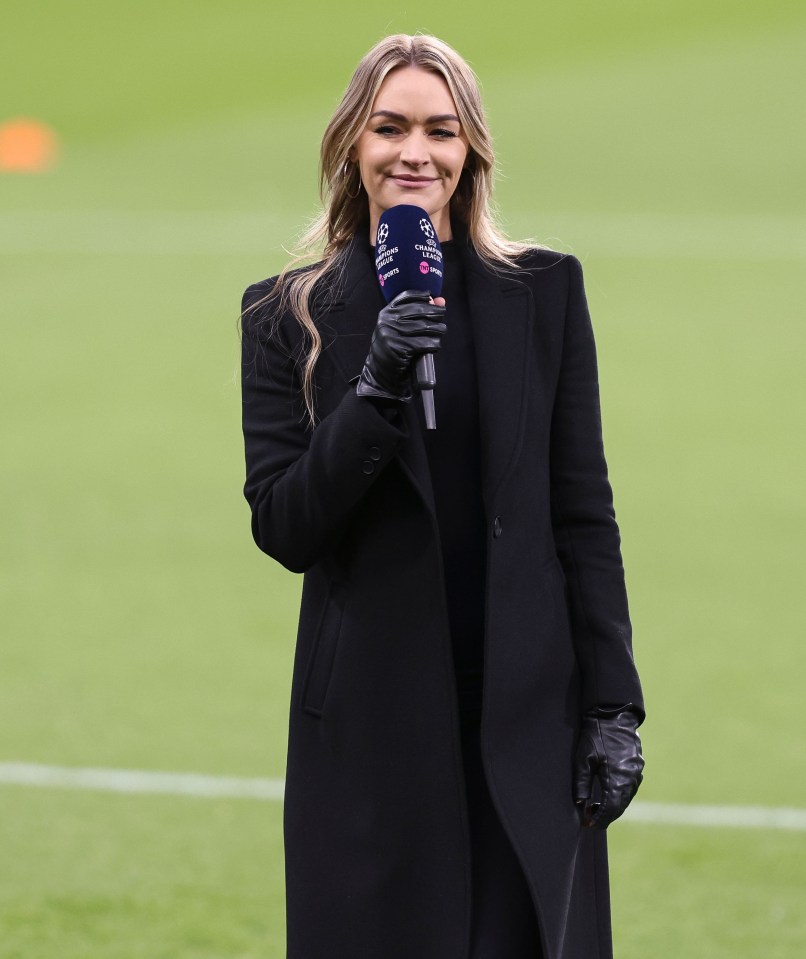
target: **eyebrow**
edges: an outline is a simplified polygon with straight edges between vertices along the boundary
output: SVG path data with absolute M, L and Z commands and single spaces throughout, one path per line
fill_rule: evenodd
M 392 111 L 384 110 L 378 110 L 370 115 L 370 119 L 377 116 L 383 116 L 403 122 L 409 122 L 409 119 L 404 115 Z M 460 122 L 459 118 L 455 115 L 451 114 L 432 115 L 426 119 L 425 124 L 428 125 L 437 122 L 453 121 Z

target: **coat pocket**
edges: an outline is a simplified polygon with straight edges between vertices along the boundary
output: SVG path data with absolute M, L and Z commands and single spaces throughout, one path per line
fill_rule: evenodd
M 316 636 L 312 649 L 305 679 L 302 700 L 303 708 L 307 713 L 321 718 L 331 677 L 343 619 L 345 592 L 342 584 L 334 583 L 331 587 L 319 622 Z

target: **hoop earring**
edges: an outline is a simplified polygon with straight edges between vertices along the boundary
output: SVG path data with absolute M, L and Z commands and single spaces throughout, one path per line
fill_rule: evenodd
M 358 180 L 358 188 L 354 194 L 351 194 L 345 184 L 345 193 L 348 198 L 352 199 L 356 199 L 360 194 L 362 186 L 363 185 L 359 173 Z M 352 166 L 352 164 L 348 161 L 346 161 L 343 170 L 343 177 L 345 181 L 349 178 Z

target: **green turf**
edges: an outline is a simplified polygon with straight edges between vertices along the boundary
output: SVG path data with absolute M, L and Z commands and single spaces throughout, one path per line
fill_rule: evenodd
M 85 959 L 89 956 L 140 959 L 174 959 L 178 956 L 199 959 L 256 959 L 283 954 L 283 873 L 280 804 L 112 795 L 15 789 L 6 792 L 0 831 L 4 851 L 1 955 L 6 959 Z
M 571 2 L 560 5 L 412 3 L 395 13 L 354 3 L 276 8 L 256 2 L 30 4 L 12 0 L 3 7 L 1 117 L 32 116 L 52 124 L 64 142 L 61 164 L 47 175 L 0 176 L 0 260 L 4 341 L 0 359 L 3 471 L 0 505 L 0 760 L 282 777 L 288 690 L 299 580 L 257 553 L 249 537 L 239 419 L 237 309 L 244 286 L 279 269 L 287 246 L 315 208 L 318 137 L 358 57 L 376 38 L 395 30 L 430 29 L 456 45 L 479 69 L 503 169 L 497 196 L 511 232 L 551 242 L 582 256 L 599 345 L 607 449 L 623 536 L 638 656 L 649 706 L 645 800 L 806 806 L 801 689 L 804 672 L 802 561 L 806 335 L 803 331 L 806 135 L 800 117 L 806 14 L 791 2 Z M 0 787 L 0 959 L 282 956 L 281 812 L 276 804 L 40 791 Z M 612 837 L 617 958 L 799 959 L 806 947 L 801 902 L 806 892 L 803 834 L 620 825 Z
M 692 829 L 626 824 L 611 831 L 611 860 L 614 940 L 618 959 L 645 959 L 649 957 L 702 957 L 706 959 L 735 959 L 739 957 L 768 957 L 772 959 L 794 959 L 802 954 L 806 935 L 806 919 L 802 906 L 804 895 L 803 859 L 806 854 L 806 838 L 779 833 Z

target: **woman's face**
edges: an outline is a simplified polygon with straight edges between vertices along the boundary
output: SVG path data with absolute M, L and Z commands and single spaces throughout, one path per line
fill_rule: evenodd
M 394 70 L 385 78 L 376 97 L 368 123 L 350 152 L 350 160 L 358 163 L 363 184 L 368 196 L 370 219 L 370 241 L 374 242 L 378 220 L 382 212 L 398 204 L 410 204 L 423 207 L 431 218 L 440 240 L 451 239 L 449 202 L 458 184 L 468 152 L 468 142 L 459 122 L 456 107 L 446 82 L 440 75 L 415 67 L 402 67 Z

